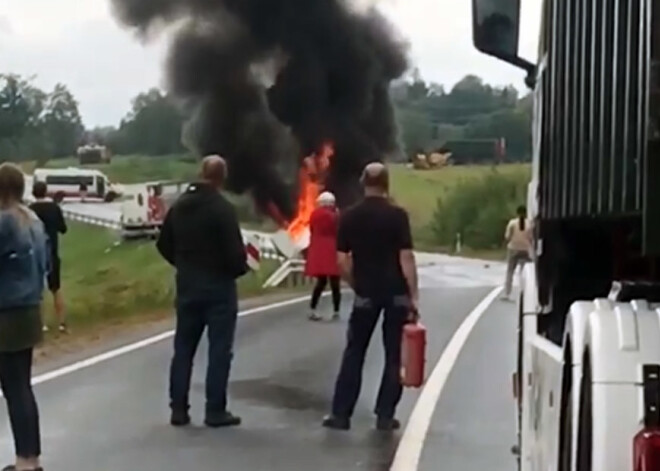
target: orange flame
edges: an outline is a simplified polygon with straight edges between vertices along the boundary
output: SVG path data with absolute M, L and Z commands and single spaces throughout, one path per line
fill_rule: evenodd
M 334 154 L 334 146 L 330 143 L 325 143 L 319 152 L 306 157 L 299 172 L 299 184 L 300 190 L 297 205 L 297 212 L 295 217 L 291 222 L 286 229 L 290 236 L 295 240 L 297 240 L 304 235 L 306 230 L 309 228 L 311 215 L 315 208 L 317 199 L 322 190 L 326 172 L 330 164 L 330 160 Z

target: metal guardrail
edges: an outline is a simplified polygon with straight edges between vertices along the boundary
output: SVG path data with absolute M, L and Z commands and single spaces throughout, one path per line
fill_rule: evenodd
M 83 214 L 73 211 L 67 209 L 63 209 L 63 214 L 66 219 L 115 230 L 122 230 L 121 224 L 119 221 L 91 215 Z M 275 260 L 283 262 L 285 259 L 274 247 L 268 234 L 264 233 L 259 233 L 255 231 L 249 231 L 250 234 L 256 235 L 259 242 L 259 246 L 261 254 L 261 258 L 269 260 Z M 249 232 L 242 232 L 245 235 Z
M 302 286 L 311 284 L 312 279 L 304 275 L 305 260 L 300 259 L 289 259 L 283 261 L 279 268 L 267 279 L 262 288 L 274 288 L 286 283 L 290 286 Z
M 119 221 L 115 221 L 105 218 L 83 214 L 77 213 L 69 210 L 63 209 L 63 214 L 65 218 L 75 221 L 98 226 L 112 229 L 117 230 L 121 230 L 121 225 Z

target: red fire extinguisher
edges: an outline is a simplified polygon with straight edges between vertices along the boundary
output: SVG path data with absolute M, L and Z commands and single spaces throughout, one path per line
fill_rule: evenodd
M 401 358 L 401 382 L 402 386 L 407 387 L 419 388 L 423 385 L 425 377 L 426 330 L 426 329 L 418 320 L 417 322 L 409 323 L 404 326 L 402 341 Z

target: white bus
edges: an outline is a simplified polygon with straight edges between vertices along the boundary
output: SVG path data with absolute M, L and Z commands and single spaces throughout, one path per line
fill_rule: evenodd
M 83 198 L 100 199 L 107 202 L 111 202 L 123 194 L 122 186 L 111 183 L 107 176 L 98 170 L 94 169 L 83 169 L 70 167 L 65 169 L 36 169 L 34 172 L 34 182 L 45 182 L 47 185 L 47 193 L 49 197 L 53 197 L 58 194 L 64 197 L 75 198 Z
M 535 0 L 542 10 L 538 61 L 534 65 L 518 55 L 518 35 L 521 25 L 520 0 L 473 0 L 473 40 L 478 50 L 526 70 L 526 84 L 533 90 L 532 165 L 527 204 L 534 222 L 535 262 L 525 267 L 519 308 L 518 353 L 513 385 L 519 431 L 518 443 L 514 447 L 521 471 L 660 471 L 660 211 L 659 125 L 660 0 Z

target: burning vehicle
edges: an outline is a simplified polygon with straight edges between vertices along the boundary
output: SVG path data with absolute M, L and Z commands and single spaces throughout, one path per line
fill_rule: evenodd
M 250 194 L 261 212 L 273 218 L 282 229 L 274 239 L 280 250 L 289 257 L 297 256 L 309 241 L 309 220 L 317 195 L 325 189 L 334 192 L 340 210 L 360 196 L 359 175 L 366 164 L 400 152 L 393 108 L 389 96 L 390 83 L 403 75 L 407 67 L 407 46 L 376 8 L 357 6 L 346 0 L 112 0 L 115 17 L 141 37 L 147 38 L 159 33 L 172 35 L 166 70 L 168 92 L 178 101 L 187 120 L 183 132 L 185 145 L 199 155 L 220 154 L 227 160 L 229 169 L 227 189 L 238 194 Z

